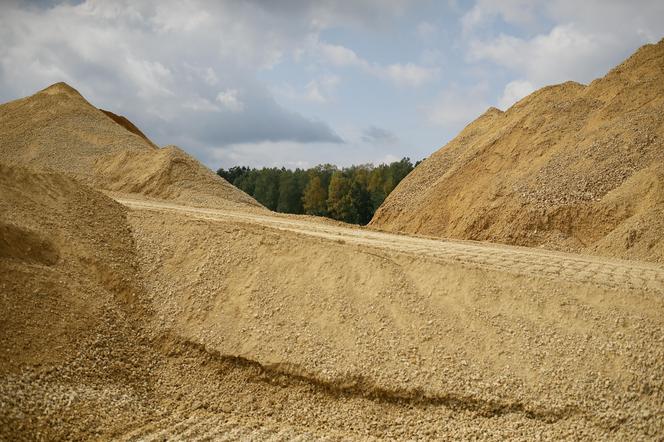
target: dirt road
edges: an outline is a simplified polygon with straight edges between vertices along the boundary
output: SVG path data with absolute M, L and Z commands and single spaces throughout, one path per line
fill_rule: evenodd
M 278 215 L 262 215 L 224 210 L 197 208 L 156 201 L 117 199 L 120 203 L 134 209 L 181 213 L 194 218 L 210 220 L 234 220 L 321 238 L 428 257 L 527 276 L 543 277 L 552 279 L 595 284 L 612 288 L 620 287 L 641 288 L 664 290 L 664 267 L 648 263 L 610 259 L 600 257 L 554 252 L 542 249 L 526 248 L 471 241 L 441 240 L 379 232 L 366 229 L 342 226 Z

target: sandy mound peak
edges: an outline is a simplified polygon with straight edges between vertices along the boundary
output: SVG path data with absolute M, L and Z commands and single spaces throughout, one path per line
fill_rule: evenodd
M 183 201 L 190 205 L 206 207 L 245 206 L 260 207 L 250 196 L 242 192 L 214 173 L 188 154 L 176 146 L 167 146 L 156 151 L 131 152 L 127 151 L 99 158 L 95 164 L 96 175 L 101 177 L 99 185 L 108 190 L 122 193 L 139 194 L 155 198 Z
M 659 221 L 663 209 L 664 149 L 664 39 L 657 44 L 645 46 L 602 78 L 587 85 L 571 82 L 545 87 L 524 98 L 505 112 L 490 110 L 466 127 L 457 137 L 426 160 L 401 182 L 376 213 L 370 225 L 382 229 L 456 238 L 483 240 L 659 261 L 664 259 L 664 224 Z

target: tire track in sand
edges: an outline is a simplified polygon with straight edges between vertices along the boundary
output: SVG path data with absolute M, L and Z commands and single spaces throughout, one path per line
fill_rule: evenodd
M 582 283 L 587 283 L 614 288 L 643 289 L 664 291 L 664 268 L 654 264 L 551 251 L 547 250 L 470 241 L 434 239 L 395 234 L 343 226 L 292 216 L 259 214 L 226 210 L 191 207 L 158 201 L 116 199 L 130 209 L 174 212 L 200 219 L 222 221 L 233 221 L 257 224 L 262 226 L 325 239 L 431 258 L 444 261 L 515 274 Z

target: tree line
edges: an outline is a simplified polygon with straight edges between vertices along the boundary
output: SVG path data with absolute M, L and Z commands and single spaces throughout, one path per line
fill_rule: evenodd
M 377 209 L 396 186 L 419 162 L 414 165 L 407 156 L 399 161 L 376 166 L 369 164 L 340 168 L 329 164 L 319 165 L 310 169 L 263 168 L 259 169 L 242 166 L 236 166 L 229 169 L 219 169 L 216 173 L 229 182 L 253 197 L 267 208 L 278 212 L 324 216 L 346 222 L 364 225 L 368 223 Z

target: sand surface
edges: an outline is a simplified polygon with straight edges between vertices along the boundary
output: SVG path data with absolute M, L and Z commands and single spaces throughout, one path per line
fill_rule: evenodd
M 308 218 L 178 205 L 169 201 L 105 196 L 60 175 L 6 167 L 3 204 L 14 204 L 16 216 L 0 220 L 9 229 L 33 232 L 30 241 L 51 241 L 46 253 L 34 257 L 22 247 L 6 246 L 0 261 L 4 297 L 2 346 L 9 351 L 1 366 L 0 399 L 3 439 L 199 440 L 349 440 L 479 438 L 488 440 L 569 438 L 595 440 L 655 439 L 663 430 L 664 328 L 664 268 L 653 264 L 468 241 L 448 241 L 383 233 Z M 29 189 L 64 187 L 69 191 L 37 197 Z M 115 263 L 105 279 L 96 277 L 101 261 Z M 33 213 L 39 206 L 52 208 L 48 216 Z M 83 218 L 94 209 L 96 223 Z M 78 236 L 95 238 L 88 243 L 74 239 Z

